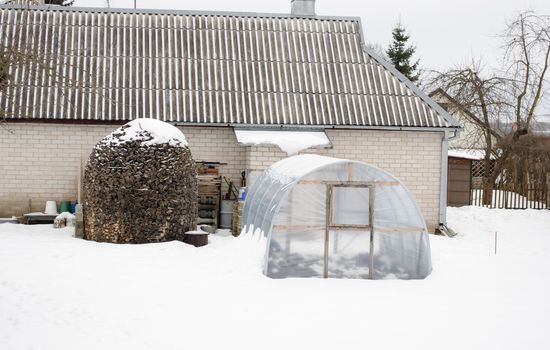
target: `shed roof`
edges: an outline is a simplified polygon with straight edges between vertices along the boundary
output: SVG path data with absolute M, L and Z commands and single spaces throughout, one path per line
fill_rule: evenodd
M 14 49 L 42 60 L 10 67 L 11 81 L 0 102 L 0 106 L 9 119 L 47 119 L 105 121 L 128 121 L 136 118 L 151 117 L 165 121 L 191 124 L 390 127 L 422 127 L 453 128 L 460 127 L 452 117 L 393 68 L 364 47 L 360 18 L 280 15 L 249 13 L 227 13 L 55 7 L 0 6 L 0 47 Z

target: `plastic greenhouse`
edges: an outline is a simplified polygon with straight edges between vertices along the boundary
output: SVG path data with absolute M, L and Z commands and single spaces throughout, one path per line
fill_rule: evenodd
M 364 278 L 377 279 L 422 279 L 431 273 L 431 261 L 428 235 L 423 217 L 411 194 L 400 181 L 387 172 L 361 162 L 313 155 L 298 155 L 281 160 L 264 171 L 250 188 L 245 203 L 243 217 L 245 233 L 266 235 L 267 240 L 264 273 L 271 278 L 302 277 Z

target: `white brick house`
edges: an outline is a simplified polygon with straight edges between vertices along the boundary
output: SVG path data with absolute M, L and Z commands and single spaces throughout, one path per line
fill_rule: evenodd
M 436 89 L 428 95 L 439 104 L 459 122 L 463 129 L 459 136 L 449 142 L 449 148 L 454 149 L 478 151 L 484 152 L 486 148 L 485 131 L 484 122 L 449 95 L 443 89 Z M 495 144 L 498 131 L 491 130 L 491 134 L 492 144 Z
M 1 47 L 19 47 L 51 63 L 54 78 L 39 67 L 11 67 L 9 87 L 1 96 L 0 107 L 5 113 L 5 128 L 0 129 L 0 217 L 42 210 L 46 200 L 76 199 L 78 166 L 86 160 L 93 146 L 116 127 L 135 118 L 152 117 L 175 124 L 184 131 L 196 160 L 225 162 L 222 174 L 239 184 L 241 171 L 261 170 L 287 155 L 275 146 L 242 146 L 238 142 L 233 129 L 307 130 L 324 131 L 332 144 L 331 148 L 313 148 L 302 151 L 367 162 L 390 172 L 403 181 L 418 201 L 430 231 L 445 223 L 446 150 L 448 141 L 460 128 L 457 122 L 440 107 L 388 64 L 365 47 L 359 18 L 323 17 L 307 14 L 210 13 L 144 10 L 0 6 Z

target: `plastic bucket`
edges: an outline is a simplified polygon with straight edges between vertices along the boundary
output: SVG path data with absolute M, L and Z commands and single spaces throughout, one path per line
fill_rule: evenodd
M 246 187 L 241 187 L 239 193 L 239 201 L 245 201 L 246 197 Z
M 58 214 L 57 210 L 57 206 L 55 201 L 48 201 L 46 202 L 46 206 L 44 212 L 44 213 L 48 215 L 56 215 Z
M 231 228 L 232 219 L 233 207 L 235 203 L 235 201 L 231 200 L 223 200 L 221 201 L 220 222 L 220 228 L 226 229 Z
M 220 228 L 224 229 L 228 229 L 231 228 L 232 218 L 232 213 L 227 213 L 221 212 L 220 219 Z
M 59 210 L 61 213 L 66 212 L 70 212 L 70 202 L 68 201 L 61 201 L 60 204 Z

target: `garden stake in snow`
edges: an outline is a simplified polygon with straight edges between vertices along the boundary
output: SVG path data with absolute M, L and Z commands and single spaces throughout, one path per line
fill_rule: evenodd
M 494 243 L 494 253 L 496 256 L 497 252 L 497 233 L 495 230 Z

